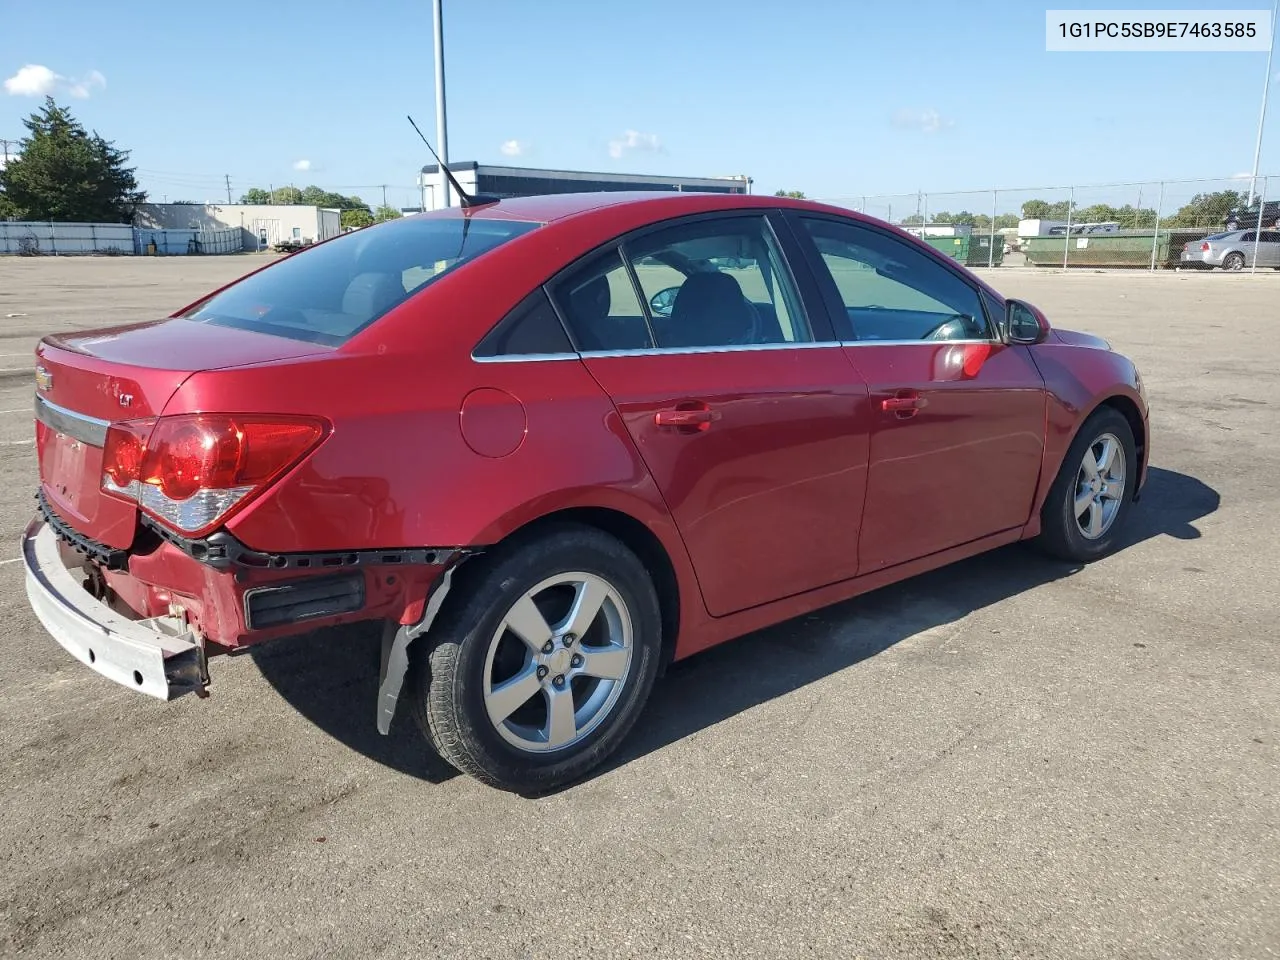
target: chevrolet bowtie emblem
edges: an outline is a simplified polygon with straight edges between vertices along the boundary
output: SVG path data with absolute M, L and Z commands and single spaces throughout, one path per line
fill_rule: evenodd
M 43 392 L 49 391 L 53 385 L 53 376 L 47 369 L 39 365 L 35 369 L 35 377 L 37 389 Z

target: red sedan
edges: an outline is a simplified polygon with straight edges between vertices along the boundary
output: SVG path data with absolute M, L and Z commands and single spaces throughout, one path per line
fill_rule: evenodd
M 23 538 L 30 605 L 59 644 L 103 676 L 162 699 L 207 691 L 211 656 L 319 627 L 370 619 L 386 622 L 376 723 L 384 734 L 403 699 L 438 752 L 458 768 L 506 789 L 542 789 L 580 777 L 614 751 L 636 720 L 663 665 L 744 633 L 1016 540 L 1033 540 L 1058 557 L 1089 562 L 1110 552 L 1148 469 L 1148 410 L 1135 364 L 1093 336 L 1054 329 L 1034 306 L 1005 298 L 958 265 L 893 227 L 837 208 L 771 197 L 616 193 L 502 200 L 394 221 L 334 239 L 272 264 L 159 321 L 44 339 L 37 350 L 38 515 Z

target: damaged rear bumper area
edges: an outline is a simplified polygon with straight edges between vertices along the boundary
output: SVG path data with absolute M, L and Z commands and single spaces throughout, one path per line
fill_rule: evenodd
M 26 573 L 26 586 L 30 605 L 45 628 L 64 649 L 96 672 L 124 686 L 162 700 L 170 700 L 187 693 L 203 693 L 208 681 L 205 650 L 189 626 L 180 617 L 156 617 L 140 620 L 128 619 L 91 594 L 64 561 L 56 532 L 41 517 L 31 522 L 23 536 L 23 557 Z

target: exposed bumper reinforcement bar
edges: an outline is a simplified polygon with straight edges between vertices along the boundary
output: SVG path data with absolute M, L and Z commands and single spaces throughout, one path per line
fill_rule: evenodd
M 47 631 L 65 649 L 96 672 L 124 686 L 162 700 L 170 700 L 187 693 L 203 693 L 207 682 L 203 650 L 190 628 L 178 617 L 161 617 L 131 621 L 91 595 L 63 562 L 56 533 L 41 517 L 30 523 L 22 539 L 27 592 L 31 607 Z

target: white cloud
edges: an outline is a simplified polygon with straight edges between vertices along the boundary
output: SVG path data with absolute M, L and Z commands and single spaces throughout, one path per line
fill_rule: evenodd
M 621 138 L 610 140 L 608 144 L 609 156 L 615 159 L 619 159 L 632 152 L 662 152 L 661 142 L 656 134 L 639 132 L 635 130 L 626 130 Z
M 518 157 L 526 154 L 529 149 L 528 144 L 522 142 L 516 139 L 511 139 L 503 142 L 500 147 L 500 152 L 505 156 L 514 157 Z
M 94 88 L 104 89 L 106 85 L 105 76 L 97 70 L 93 70 L 83 79 L 71 82 L 68 88 L 69 95 L 78 99 L 87 99 Z
M 95 69 L 79 79 L 61 75 L 44 65 L 28 64 L 19 69 L 15 74 L 4 81 L 4 88 L 9 95 L 38 97 L 52 95 L 61 92 L 78 99 L 88 98 L 95 89 L 103 89 L 106 85 L 106 77 Z
M 300 172 L 310 171 L 312 168 L 312 162 L 308 159 L 299 159 L 293 163 L 293 169 Z
M 934 133 L 946 127 L 954 126 L 954 121 L 943 117 L 934 109 L 917 110 L 908 108 L 901 108 L 895 113 L 892 119 L 893 125 L 901 128 L 918 130 L 925 133 Z

